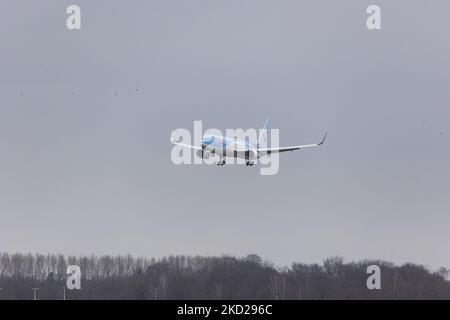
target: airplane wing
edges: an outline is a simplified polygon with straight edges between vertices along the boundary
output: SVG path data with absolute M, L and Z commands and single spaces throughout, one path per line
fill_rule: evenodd
M 259 148 L 258 151 L 260 153 L 265 153 L 269 154 L 274 153 L 279 153 L 283 152 L 292 151 L 298 150 L 303 148 L 314 147 L 322 145 L 324 143 L 327 136 L 327 133 L 326 133 L 323 138 L 321 142 L 316 144 L 301 145 L 284 147 L 276 148 Z
M 189 148 L 195 150 L 202 150 L 202 147 L 198 146 L 191 145 L 178 142 L 176 142 L 172 140 L 171 141 L 172 143 L 176 145 L 183 146 L 181 147 Z

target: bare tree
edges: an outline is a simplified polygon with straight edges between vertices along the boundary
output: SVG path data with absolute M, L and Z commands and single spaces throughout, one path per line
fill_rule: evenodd
M 222 283 L 219 283 L 215 285 L 216 291 L 216 297 L 218 300 L 222 299 L 222 287 L 223 287 Z
M 275 300 L 280 300 L 284 299 L 285 295 L 286 282 L 286 278 L 282 276 L 274 276 L 270 278 L 270 282 L 269 287 L 272 294 L 272 298 Z
M 30 295 L 30 288 L 39 288 L 39 296 L 44 299 L 61 299 L 61 288 L 67 276 L 66 271 L 68 263 L 80 265 L 85 290 L 70 295 L 70 298 L 87 299 L 95 298 L 104 299 L 203 299 L 330 299 L 346 299 L 350 298 L 369 299 L 450 299 L 450 283 L 447 279 L 448 271 L 443 268 L 433 272 L 423 266 L 411 264 L 396 266 L 391 263 L 380 261 L 368 261 L 344 264 L 342 258 L 332 257 L 325 260 L 323 265 L 295 263 L 290 268 L 278 269 L 254 254 L 242 258 L 231 256 L 210 257 L 194 256 L 172 256 L 156 259 L 135 258 L 131 256 L 77 256 L 0 253 L 0 287 L 4 288 L 1 298 L 12 299 L 28 299 Z M 366 270 L 368 264 L 377 264 L 382 268 L 383 278 L 383 289 L 376 292 L 367 290 L 365 285 L 367 277 Z

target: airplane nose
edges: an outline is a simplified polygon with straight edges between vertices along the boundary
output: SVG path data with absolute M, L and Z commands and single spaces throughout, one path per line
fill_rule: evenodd
M 207 145 L 211 144 L 214 140 L 214 138 L 212 137 L 207 137 L 202 139 L 202 144 Z

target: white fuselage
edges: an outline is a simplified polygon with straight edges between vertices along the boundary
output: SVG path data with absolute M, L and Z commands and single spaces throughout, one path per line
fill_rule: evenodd
M 202 142 L 202 149 L 206 152 L 208 152 L 224 157 L 245 158 L 243 159 L 253 160 L 258 158 L 258 152 L 256 147 L 246 141 L 236 139 L 222 136 L 209 135 L 203 137 Z

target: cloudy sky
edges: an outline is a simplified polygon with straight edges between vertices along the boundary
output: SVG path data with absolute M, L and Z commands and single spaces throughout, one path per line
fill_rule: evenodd
M 373 258 L 402 263 L 410 261 L 436 268 L 450 265 L 450 41 L 449 1 L 370 1 L 226 0 L 76 1 L 81 8 L 82 30 L 70 32 L 66 27 L 66 9 L 73 1 L 23 1 L 3 0 L 0 5 L 0 251 L 81 254 L 128 254 L 159 257 L 171 254 L 258 254 L 282 266 L 296 261 L 320 262 L 329 255 L 342 255 L 346 261 Z M 274 128 L 280 128 L 280 145 L 317 143 L 325 131 L 330 132 L 325 146 L 281 155 L 280 172 L 274 176 L 260 176 L 258 167 L 234 166 L 175 166 L 170 159 L 170 133 L 177 128 L 193 129 L 193 120 L 203 120 L 205 128 L 258 128 L 269 115 Z M 382 31 L 369 31 L 366 27 L 366 7 L 375 3 L 381 7 Z

